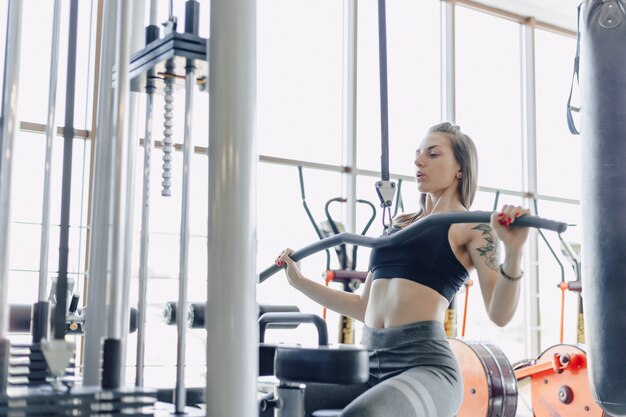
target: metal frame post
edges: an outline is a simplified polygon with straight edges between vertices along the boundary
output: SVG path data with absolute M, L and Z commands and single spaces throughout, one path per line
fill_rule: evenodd
M 209 105 L 209 193 L 207 305 L 206 319 L 207 339 L 207 365 L 206 414 L 213 416 L 250 416 L 258 413 L 256 398 L 256 378 L 258 371 L 258 340 L 256 290 L 256 222 L 255 173 L 258 159 L 255 140 L 256 94 L 256 0 L 216 0 L 211 2 L 210 21 L 211 32 L 209 58 L 210 68 Z
M 520 25 L 521 52 L 522 96 L 522 126 L 523 132 L 522 136 L 524 167 L 524 190 L 531 195 L 537 195 L 537 173 L 536 112 L 535 73 L 535 34 L 534 19 L 530 18 L 525 24 Z M 531 229 L 528 240 L 528 255 L 527 264 L 528 278 L 525 282 L 525 289 L 527 302 L 526 321 L 527 325 L 526 334 L 526 355 L 534 357 L 541 353 L 541 337 L 540 328 L 541 324 L 540 309 L 538 249 L 538 235 L 536 231 Z
M 2 106 L 0 116 L 0 236 L 3 236 L 0 240 L 0 391 L 5 391 L 8 378 L 8 359 L 10 344 L 7 337 L 8 329 L 8 302 L 10 227 L 10 212 L 11 180 L 13 156 L 13 145 L 16 129 L 16 116 L 17 110 L 20 60 L 22 4 L 21 0 L 10 0 L 8 5 L 7 22 L 7 31 L 5 51 L 4 72 L 2 91 Z
M 356 131 L 357 103 L 357 62 L 358 4 L 356 0 L 344 0 L 344 84 L 343 101 L 344 113 L 343 117 L 344 121 L 344 165 L 350 170 L 345 176 L 344 184 L 346 189 L 347 205 L 347 214 L 346 219 L 347 231 L 352 232 L 356 231 L 356 190 L 357 178 L 355 170 L 357 166 L 357 148 Z
M 54 313 L 54 340 L 65 340 L 65 326 L 67 307 L 68 277 L 69 237 L 69 228 L 71 204 L 72 164 L 73 154 L 75 94 L 77 44 L 78 9 L 78 0 L 71 0 L 70 8 L 67 66 L 66 91 L 65 124 L 63 131 L 64 141 L 63 155 L 60 226 L 58 272 L 56 291 L 56 307 Z
M 111 157 L 113 150 L 113 144 L 111 140 L 112 100 L 112 71 L 114 63 L 117 7 L 117 2 L 105 1 L 103 7 L 103 15 L 102 35 L 100 48 L 101 56 L 99 72 L 100 84 L 99 84 L 94 151 L 94 170 L 91 200 L 92 213 L 90 231 L 87 303 L 88 307 L 84 315 L 89 322 L 89 332 L 86 333 L 83 360 L 83 385 L 87 387 L 95 387 L 100 385 L 101 371 L 102 340 L 106 333 L 107 322 L 105 297 L 109 272 L 110 223 L 111 209 L 111 194 L 110 179 L 112 174 Z
M 145 327 L 147 303 L 148 268 L 149 251 L 150 185 L 153 121 L 154 95 L 156 88 L 155 83 L 151 76 L 155 71 L 151 70 L 146 80 L 146 106 L 144 148 L 144 159 L 142 189 L 142 200 L 140 242 L 139 281 L 139 295 L 138 304 L 136 370 L 135 385 L 142 388 L 144 384 L 145 349 Z M 157 0 L 151 0 L 149 13 L 150 17 L 149 26 L 146 27 L 146 45 L 158 38 L 159 30 L 157 23 Z
M 55 117 L 57 89 L 58 66 L 61 0 L 54 0 L 50 71 L 47 123 L 46 128 L 46 146 L 44 172 L 44 183 L 40 251 L 38 301 L 34 307 L 32 329 L 34 343 L 38 343 L 48 335 L 49 317 L 49 304 L 47 298 L 48 270 L 48 260 L 50 221 L 50 201 L 52 150 L 57 131 Z
M 126 132 L 124 138 L 126 150 L 124 158 L 125 164 L 125 177 L 122 183 L 122 191 L 125 195 L 122 202 L 124 209 L 123 215 L 124 233 L 124 252 L 123 270 L 121 282 L 124 296 L 120 301 L 121 337 L 122 353 L 121 357 L 122 375 L 121 380 L 125 382 L 125 374 L 127 354 L 126 343 L 130 328 L 130 292 L 133 245 L 136 160 L 138 144 L 138 126 L 139 94 L 130 91 L 130 78 L 128 84 L 128 106 L 127 121 L 125 125 Z M 145 0 L 132 0 L 129 12 L 130 25 L 128 29 L 129 44 L 128 63 L 129 65 L 131 54 L 141 49 L 144 45 L 144 32 Z
M 123 359 L 124 316 L 129 304 L 128 295 L 124 293 L 125 285 L 124 280 L 126 240 L 125 230 L 129 225 L 125 224 L 124 202 L 126 195 L 124 188 L 124 182 L 126 178 L 126 145 L 128 138 L 128 124 L 127 111 L 129 104 L 130 83 L 129 72 L 130 50 L 130 31 L 131 3 L 119 0 L 117 18 L 117 35 L 115 53 L 116 82 L 113 97 L 112 127 L 111 137 L 115 151 L 112 176 L 112 194 L 113 214 L 112 218 L 111 273 L 107 294 L 108 302 L 108 310 L 107 337 L 104 342 L 103 355 L 103 370 L 102 387 L 108 389 L 116 389 L 123 385 Z
M 440 9 L 441 17 L 441 44 L 440 48 L 441 58 L 441 69 L 443 76 L 441 82 L 441 119 L 456 125 L 456 106 L 455 97 L 456 93 L 455 74 L 455 9 L 456 5 L 454 0 L 442 0 Z

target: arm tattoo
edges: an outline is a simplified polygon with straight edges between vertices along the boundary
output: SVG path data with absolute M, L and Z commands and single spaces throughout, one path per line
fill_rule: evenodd
M 499 248 L 498 241 L 492 231 L 493 230 L 489 225 L 485 224 L 480 224 L 472 229 L 482 231 L 482 235 L 485 241 L 485 245 L 481 247 L 477 248 L 479 255 L 484 258 L 486 265 L 491 269 L 495 271 L 499 271 Z

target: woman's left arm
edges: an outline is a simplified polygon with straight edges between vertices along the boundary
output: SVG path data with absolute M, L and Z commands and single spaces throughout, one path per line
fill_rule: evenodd
M 528 228 L 514 227 L 515 219 L 530 212 L 520 207 L 505 205 L 500 212 L 493 212 L 490 224 L 480 224 L 472 229 L 472 234 L 467 247 L 473 263 L 478 274 L 481 291 L 487 312 L 491 320 L 499 326 L 504 326 L 510 322 L 517 308 L 520 292 L 520 281 L 523 274 L 521 267 L 523 247 L 528 235 Z M 503 242 L 504 250 L 504 258 L 501 262 L 499 242 Z

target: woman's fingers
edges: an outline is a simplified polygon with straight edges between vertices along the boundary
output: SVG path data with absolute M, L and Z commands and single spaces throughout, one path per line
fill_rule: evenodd
M 276 265 L 279 266 L 283 266 L 286 262 L 291 261 L 292 261 L 290 257 L 289 256 L 292 252 L 293 254 L 293 249 L 289 248 L 288 248 L 284 250 L 283 250 L 275 260 Z
M 497 215 L 498 222 L 503 226 L 507 227 L 513 223 L 518 218 L 522 216 L 530 213 L 530 211 L 520 206 L 504 205 L 500 212 Z

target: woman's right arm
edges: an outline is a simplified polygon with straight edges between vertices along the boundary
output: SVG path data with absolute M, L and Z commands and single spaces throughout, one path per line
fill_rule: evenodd
M 369 292 L 371 284 L 371 272 L 367 277 L 364 288 L 361 294 L 351 293 L 328 287 L 303 276 L 295 261 L 288 256 L 294 251 L 286 248 L 276 260 L 277 265 L 281 266 L 283 261 L 287 264 L 286 273 L 290 285 L 301 292 L 309 298 L 325 307 L 342 315 L 350 317 L 363 322 L 369 297 Z

